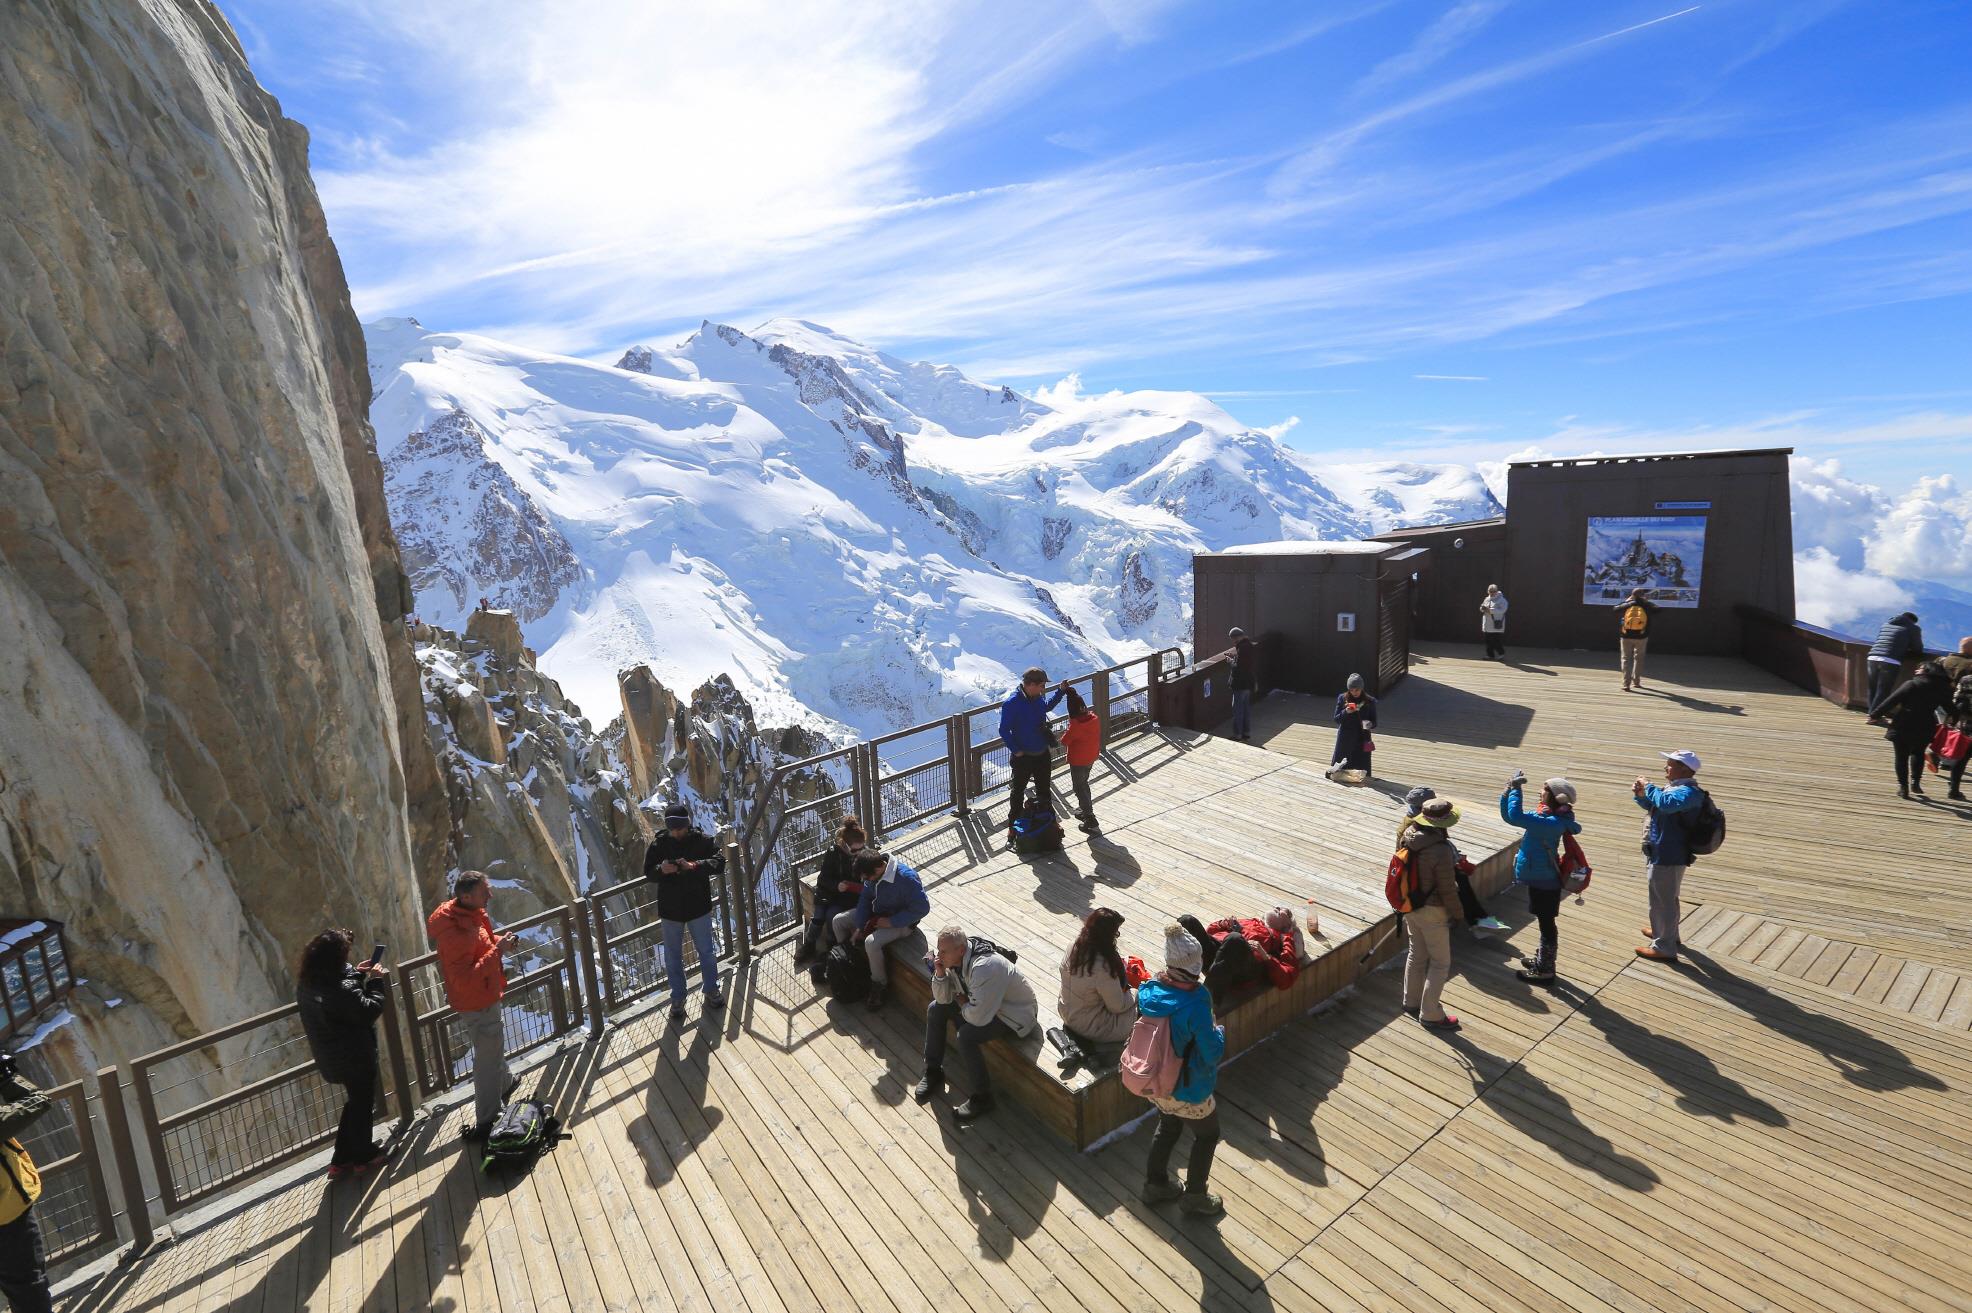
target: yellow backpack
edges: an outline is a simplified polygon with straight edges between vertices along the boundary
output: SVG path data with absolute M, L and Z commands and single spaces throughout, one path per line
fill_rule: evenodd
M 41 1178 L 31 1158 L 18 1139 L 9 1139 L 0 1143 L 0 1226 L 16 1221 L 42 1195 Z
M 1640 637 L 1647 633 L 1648 623 L 1648 613 L 1641 604 L 1632 604 L 1623 611 L 1621 623 L 1621 634 L 1626 637 Z

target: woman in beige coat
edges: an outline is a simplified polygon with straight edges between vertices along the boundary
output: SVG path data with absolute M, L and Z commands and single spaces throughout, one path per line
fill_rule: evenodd
M 1122 1042 L 1128 1038 L 1137 1016 L 1135 994 L 1126 979 L 1125 967 L 1117 948 L 1118 934 L 1124 919 L 1119 912 L 1100 906 L 1089 913 L 1061 968 L 1061 993 L 1056 1007 L 1063 1027 L 1078 1039 L 1099 1043 Z

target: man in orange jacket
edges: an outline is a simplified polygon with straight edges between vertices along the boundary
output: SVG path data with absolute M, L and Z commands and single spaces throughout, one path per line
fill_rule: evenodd
M 483 872 L 463 871 L 454 879 L 454 897 L 439 906 L 427 919 L 427 932 L 436 952 L 448 1003 L 459 1016 L 471 1036 L 475 1090 L 475 1123 L 465 1132 L 468 1140 L 483 1139 L 518 1083 L 505 1063 L 502 1003 L 505 981 L 501 958 L 519 947 L 515 932 L 496 933 L 486 912 L 492 888 Z

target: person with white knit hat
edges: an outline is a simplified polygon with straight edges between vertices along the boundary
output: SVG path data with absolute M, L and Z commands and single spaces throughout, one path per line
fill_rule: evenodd
M 1210 994 L 1203 986 L 1204 956 L 1200 942 L 1180 924 L 1172 923 L 1165 928 L 1165 970 L 1137 990 L 1137 1007 L 1142 1018 L 1168 1018 L 1170 1043 L 1183 1068 L 1171 1095 L 1151 1098 L 1159 1114 L 1141 1198 L 1152 1205 L 1178 1199 L 1182 1212 L 1208 1218 L 1223 1213 L 1223 1201 L 1206 1189 L 1220 1131 L 1214 1093 L 1220 1060 L 1224 1050 L 1224 1029 L 1214 1019 Z M 1178 1140 L 1188 1126 L 1193 1136 L 1186 1176 L 1182 1184 L 1172 1179 L 1168 1168 Z

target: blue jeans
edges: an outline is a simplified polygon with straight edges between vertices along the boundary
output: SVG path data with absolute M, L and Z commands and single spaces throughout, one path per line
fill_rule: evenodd
M 1247 689 L 1236 689 L 1231 692 L 1232 710 L 1232 730 L 1234 737 L 1243 739 L 1250 736 L 1250 704 L 1252 691 Z
M 662 922 L 664 957 L 673 1008 L 681 1010 L 685 1005 L 686 986 L 683 949 L 686 932 L 690 932 L 697 954 L 706 994 L 710 996 L 719 993 L 717 954 L 713 930 L 713 913 L 708 913 L 688 922 L 667 919 Z

